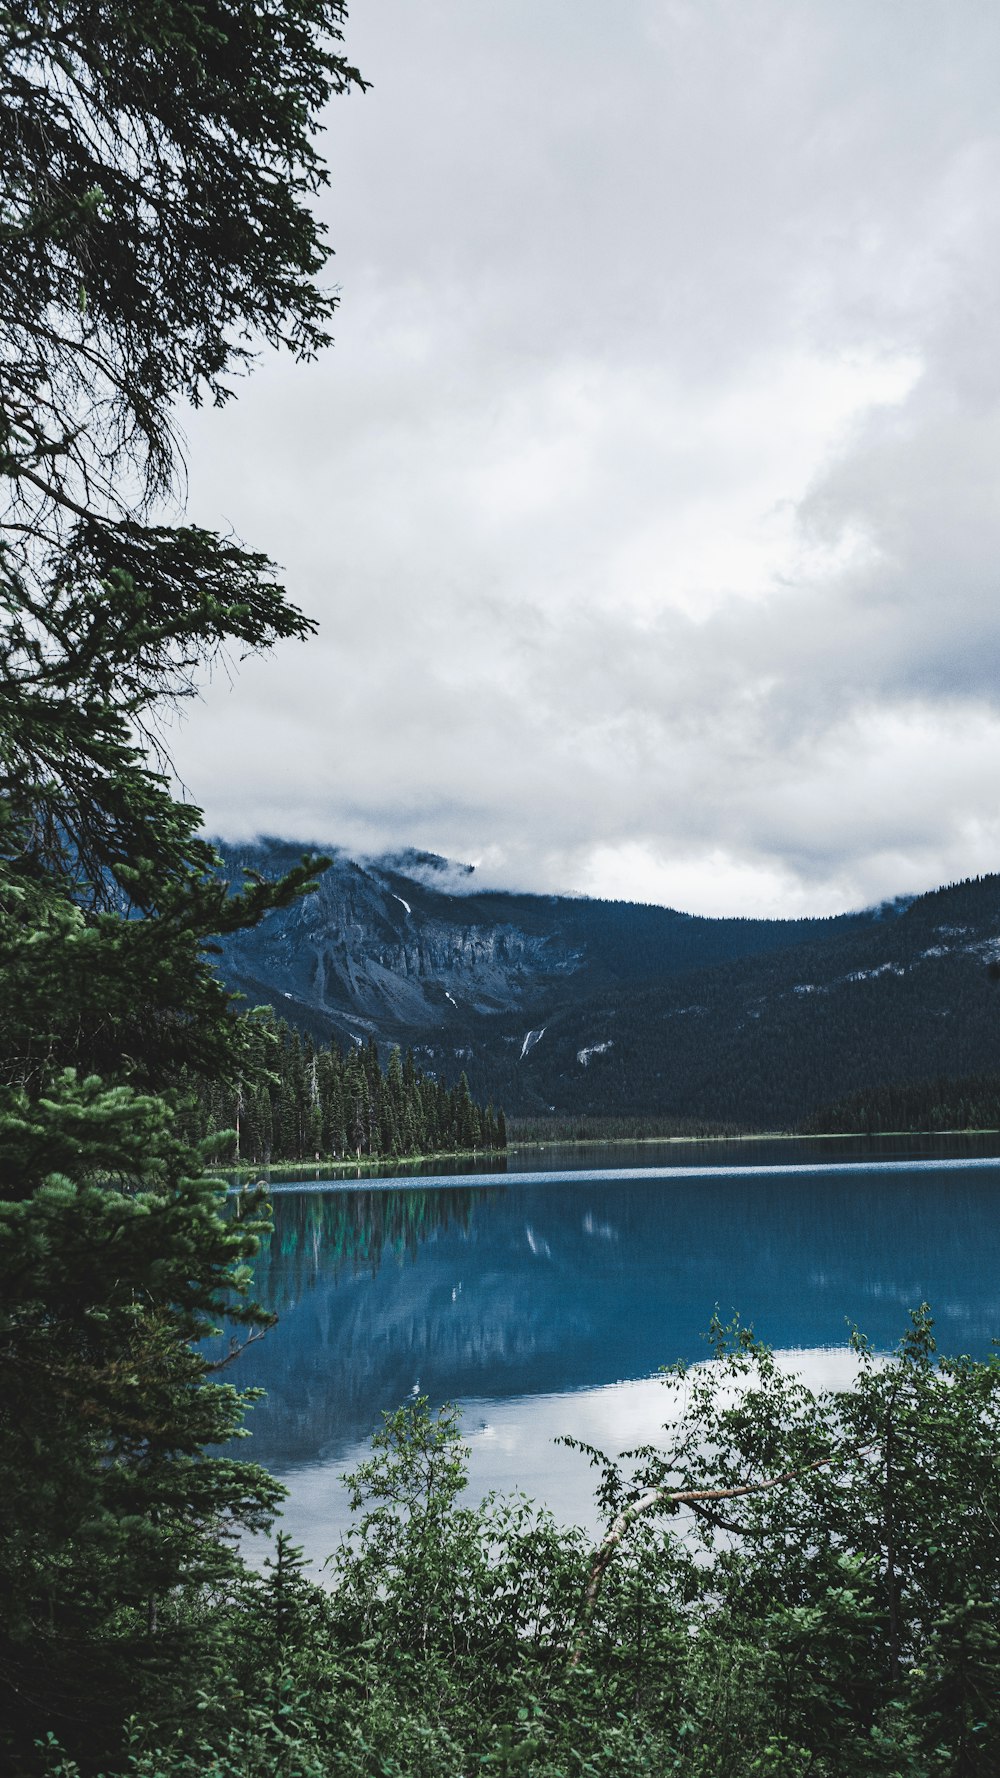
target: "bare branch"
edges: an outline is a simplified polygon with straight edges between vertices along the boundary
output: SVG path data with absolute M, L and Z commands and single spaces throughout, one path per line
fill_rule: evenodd
M 678 1506 L 691 1505 L 697 1512 L 699 1503 L 730 1500 L 760 1494 L 793 1481 L 802 1476 L 853 1456 L 866 1455 L 871 1446 L 836 1453 L 761 1481 L 725 1489 L 689 1490 L 671 1490 L 661 1487 L 649 1489 L 617 1516 L 595 1553 L 584 1592 L 576 1636 L 569 1664 L 571 1669 L 579 1665 L 585 1635 L 590 1623 L 606 1570 L 625 1535 L 638 1518 L 660 1505 Z
M 227 1367 L 251 1345 L 264 1337 L 269 1327 L 260 1327 L 252 1330 L 242 1339 L 232 1338 L 229 1352 L 220 1359 L 205 1364 L 205 1370 L 206 1374 L 217 1372 Z

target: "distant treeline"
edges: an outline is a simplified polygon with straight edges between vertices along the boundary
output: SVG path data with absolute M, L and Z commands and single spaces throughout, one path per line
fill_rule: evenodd
M 453 1088 L 417 1069 L 411 1052 L 392 1048 L 384 1072 L 374 1038 L 343 1053 L 337 1044 L 318 1045 L 273 1015 L 246 1018 L 246 1069 L 236 1089 L 205 1080 L 186 1083 L 190 1096 L 183 1117 L 185 1133 L 199 1140 L 221 1131 L 234 1131 L 232 1159 L 252 1163 L 347 1157 L 392 1158 L 418 1154 L 505 1148 L 507 1139 L 504 1112 L 473 1103 L 465 1073 Z
M 954 1078 L 940 1077 L 921 1082 L 882 1084 L 863 1089 L 814 1112 L 800 1127 L 804 1133 L 839 1132 L 938 1131 L 1000 1128 L 1000 1073 L 990 1072 Z
M 698 1117 L 621 1115 L 538 1116 L 512 1117 L 507 1120 L 508 1139 L 511 1143 L 560 1142 L 603 1142 L 682 1138 L 692 1139 L 727 1136 L 736 1137 L 749 1133 L 747 1124 L 727 1123 Z

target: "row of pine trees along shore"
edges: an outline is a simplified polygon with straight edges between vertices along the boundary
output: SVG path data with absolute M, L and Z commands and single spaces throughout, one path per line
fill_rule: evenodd
M 180 1119 L 190 1139 L 203 1142 L 220 1132 L 233 1132 L 223 1158 L 244 1164 L 350 1158 L 389 1159 L 443 1153 L 503 1150 L 507 1142 L 505 1112 L 473 1102 L 464 1070 L 453 1088 L 416 1066 L 412 1052 L 392 1046 L 384 1071 L 375 1038 L 351 1046 L 345 1055 L 335 1042 L 317 1046 L 309 1035 L 302 1036 L 283 1020 L 259 1014 L 244 1019 L 246 1065 L 235 1083 L 216 1077 L 191 1078 L 189 1102 Z

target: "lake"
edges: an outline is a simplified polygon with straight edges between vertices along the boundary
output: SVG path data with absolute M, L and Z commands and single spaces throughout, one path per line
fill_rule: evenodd
M 285 1526 L 314 1558 L 328 1554 L 348 1520 L 339 1474 L 361 1459 L 382 1412 L 416 1396 L 460 1403 L 472 1454 L 470 1500 L 491 1486 L 520 1487 L 564 1517 L 596 1527 L 587 1463 L 552 1440 L 568 1432 L 613 1451 L 654 1438 L 665 1408 L 658 1366 L 705 1355 L 704 1332 L 714 1312 L 738 1315 L 815 1383 L 844 1379 L 850 1372 L 849 1333 L 855 1323 L 880 1348 L 889 1349 L 905 1331 L 910 1307 L 931 1303 L 941 1350 L 986 1356 L 1000 1331 L 1000 1163 L 996 1139 L 879 1140 L 680 1144 L 513 1153 L 504 1169 L 358 1181 L 271 1182 L 276 1227 L 256 1267 L 259 1295 L 280 1315 L 278 1326 L 240 1358 L 230 1375 L 243 1385 L 261 1384 L 268 1394 L 249 1416 L 254 1440 L 239 1451 L 266 1464 L 290 1489 Z

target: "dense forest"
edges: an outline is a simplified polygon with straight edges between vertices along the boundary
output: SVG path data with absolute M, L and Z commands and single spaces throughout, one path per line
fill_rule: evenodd
M 584 1114 L 573 1117 L 550 1114 L 545 1116 L 510 1118 L 505 1125 L 511 1143 L 595 1143 L 707 1138 L 724 1136 L 735 1137 L 747 1133 L 746 1127 L 697 1117 L 643 1115 L 609 1115 Z
M 925 1081 L 876 1083 L 814 1112 L 801 1126 L 803 1133 L 840 1132 L 880 1133 L 906 1131 L 992 1131 L 1000 1129 L 1000 1074 L 990 1072 L 957 1077 L 944 1076 Z
M 191 1139 L 201 1141 L 232 1130 L 232 1148 L 225 1158 L 253 1164 L 326 1158 L 392 1158 L 444 1152 L 504 1149 L 507 1140 L 504 1112 L 473 1104 L 464 1072 L 453 1089 L 416 1068 L 412 1052 L 392 1048 L 383 1072 L 375 1039 L 352 1047 L 345 1057 L 337 1044 L 320 1045 L 267 1014 L 245 1018 L 244 1068 L 235 1084 L 216 1078 L 192 1079 L 180 1125 Z
M 856 1092 L 820 1106 L 800 1122 L 774 1120 L 772 1130 L 806 1135 L 968 1131 L 995 1131 L 1000 1129 L 1000 1073 L 983 1072 L 960 1076 L 938 1075 L 928 1080 L 873 1082 Z M 727 1121 L 707 1117 L 633 1114 L 512 1117 L 504 1125 L 511 1143 L 633 1141 L 730 1137 L 766 1133 L 763 1118 Z
M 995 1073 L 1000 1063 L 1000 997 L 986 960 L 1000 921 L 1000 878 L 955 885 L 921 898 L 895 916 L 793 949 L 735 960 L 732 964 L 552 1012 L 543 1037 L 524 1058 L 491 1071 L 468 1064 L 474 1091 L 486 1077 L 513 1119 L 552 1107 L 563 1118 L 607 1115 L 681 1120 L 753 1130 L 796 1128 L 807 1118 L 814 1129 L 823 1109 L 883 1083 L 908 1082 L 933 1094 L 937 1082 Z

